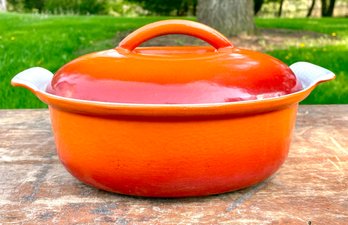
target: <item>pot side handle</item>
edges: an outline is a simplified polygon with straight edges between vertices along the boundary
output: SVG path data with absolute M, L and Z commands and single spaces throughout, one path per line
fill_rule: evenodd
M 304 89 L 317 85 L 317 84 L 331 80 L 335 78 L 335 74 L 332 72 L 322 67 L 306 62 L 296 62 L 290 66 L 290 69 L 295 73 L 296 77 L 300 79 Z
M 47 86 L 51 81 L 53 77 L 53 73 L 52 73 L 46 69 L 39 67 L 34 67 L 29 69 L 28 69 L 21 72 L 16 75 L 12 78 L 11 83 L 14 86 L 20 86 L 28 89 L 35 94 L 36 92 L 41 91 L 45 91 L 45 90 Z
M 223 35 L 214 29 L 210 27 L 200 23 L 192 21 L 186 20 L 162 20 L 164 21 L 155 22 L 142 27 L 138 29 L 130 34 L 119 43 L 118 49 L 126 50 L 126 52 L 130 52 L 140 45 L 144 42 L 153 38 L 160 36 L 171 34 L 182 34 L 192 36 L 200 39 L 205 41 L 211 45 L 218 50 L 222 48 L 232 48 L 233 44 Z

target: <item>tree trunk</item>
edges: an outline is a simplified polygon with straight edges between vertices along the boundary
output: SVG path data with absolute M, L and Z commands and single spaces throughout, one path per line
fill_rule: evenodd
M 197 8 L 197 17 L 199 21 L 213 27 L 219 31 L 227 36 L 232 36 L 240 34 L 250 34 L 254 33 L 255 27 L 253 19 L 253 0 L 199 0 Z
M 261 9 L 264 2 L 264 0 L 254 0 L 254 15 L 258 15 L 257 14 Z
M 316 2 L 316 0 L 312 0 L 311 5 L 309 8 L 306 16 L 307 18 L 311 16 L 313 10 Z
M 281 17 L 282 13 L 283 4 L 284 0 L 280 0 L 279 10 L 278 11 L 278 15 L 276 16 Z
M 7 11 L 6 0 L 0 0 L 0 11 Z
M 333 13 L 335 5 L 335 0 L 329 0 L 329 5 L 327 1 L 328 0 L 321 0 L 321 13 L 322 17 L 332 17 L 333 15 Z
M 321 0 L 321 13 L 322 17 L 326 16 L 327 6 L 327 4 L 326 0 Z
M 192 12 L 193 16 L 196 16 L 197 14 L 197 1 L 194 1 L 193 3 L 193 7 Z
M 332 17 L 333 15 L 333 13 L 335 5 L 335 0 L 330 0 L 330 2 L 327 13 L 327 16 Z

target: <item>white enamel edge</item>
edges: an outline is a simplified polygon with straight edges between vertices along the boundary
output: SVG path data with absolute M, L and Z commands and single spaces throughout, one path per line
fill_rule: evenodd
M 297 78 L 299 78 L 303 86 L 303 90 L 311 87 L 321 82 L 330 80 L 334 78 L 335 77 L 334 73 L 322 67 L 306 62 L 296 62 L 290 66 L 290 68 L 295 74 Z
M 45 90 L 47 86 L 51 81 L 53 77 L 53 73 L 52 73 L 46 69 L 39 67 L 34 67 L 29 69 L 28 69 L 21 72 L 16 75 L 15 76 L 11 81 L 12 84 L 17 85 L 22 85 L 31 89 L 34 91 L 38 91 L 45 92 Z

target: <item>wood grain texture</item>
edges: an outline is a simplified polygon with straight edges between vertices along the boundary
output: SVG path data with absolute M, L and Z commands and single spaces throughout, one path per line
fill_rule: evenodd
M 0 224 L 161 224 L 308 224 L 309 220 L 313 224 L 348 224 L 348 105 L 331 105 L 329 106 L 301 106 L 289 156 L 286 162 L 276 174 L 264 182 L 257 185 L 240 191 L 208 197 L 176 199 L 160 199 L 138 198 L 108 193 L 82 184 L 70 175 L 59 162 L 56 153 L 47 110 L 0 110 Z

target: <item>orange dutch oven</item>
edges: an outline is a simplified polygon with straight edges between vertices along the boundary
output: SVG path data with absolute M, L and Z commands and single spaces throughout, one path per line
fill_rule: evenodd
M 267 178 L 277 171 L 287 156 L 299 102 L 308 96 L 318 83 L 335 78 L 333 73 L 321 67 L 305 62 L 298 62 L 289 67 L 277 59 L 261 53 L 234 47 L 230 41 L 216 30 L 199 23 L 183 20 L 167 20 L 150 24 L 139 29 L 129 35 L 114 49 L 93 53 L 80 57 L 65 65 L 54 74 L 44 69 L 36 67 L 21 72 L 12 79 L 12 85 L 26 87 L 48 105 L 58 154 L 61 161 L 68 171 L 82 182 L 107 191 L 138 196 L 167 197 L 200 196 L 228 192 L 253 185 Z M 205 41 L 212 46 L 169 47 L 137 47 L 151 38 L 168 34 L 181 34 L 193 36 Z

